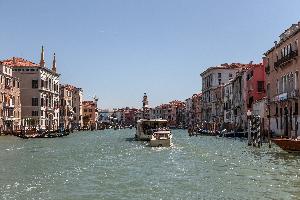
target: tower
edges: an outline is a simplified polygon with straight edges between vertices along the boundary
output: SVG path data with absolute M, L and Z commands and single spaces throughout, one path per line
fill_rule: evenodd
M 148 107 L 148 98 L 146 93 L 144 93 L 143 100 L 143 109 L 146 107 Z
M 144 92 L 143 101 L 143 118 L 145 119 L 149 119 L 150 116 L 149 115 L 148 100 L 147 94 L 145 93 Z
M 98 103 L 99 98 L 95 95 L 95 96 L 93 97 L 94 101 L 95 104 L 97 109 Z
M 54 52 L 53 62 L 52 67 L 52 71 L 55 72 L 56 72 L 57 68 L 56 67 L 56 56 Z
M 45 67 L 45 63 L 44 54 L 44 47 L 42 46 L 41 56 L 40 61 L 40 67 Z

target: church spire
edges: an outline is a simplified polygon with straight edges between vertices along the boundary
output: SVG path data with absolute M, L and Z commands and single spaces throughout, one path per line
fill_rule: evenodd
M 45 67 L 45 63 L 44 54 L 44 48 L 42 45 L 41 57 L 40 61 L 40 65 L 41 67 Z
M 57 70 L 56 65 L 56 56 L 54 52 L 53 64 L 52 67 L 52 71 L 56 72 L 56 68 Z

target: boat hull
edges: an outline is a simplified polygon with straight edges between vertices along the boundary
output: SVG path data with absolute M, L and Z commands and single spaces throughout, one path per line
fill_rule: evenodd
M 150 142 L 150 146 L 153 147 L 170 147 L 171 145 L 171 139 L 151 139 Z
M 287 138 L 281 138 L 279 139 L 272 139 L 273 142 L 282 149 L 288 152 L 300 152 L 300 140 L 296 140 Z

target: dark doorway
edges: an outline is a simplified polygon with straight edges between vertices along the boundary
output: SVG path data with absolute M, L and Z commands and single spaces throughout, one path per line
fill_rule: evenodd
M 284 135 L 287 136 L 288 136 L 288 120 L 289 122 L 288 117 L 288 109 L 286 106 L 284 109 L 284 126 L 285 124 L 284 129 Z

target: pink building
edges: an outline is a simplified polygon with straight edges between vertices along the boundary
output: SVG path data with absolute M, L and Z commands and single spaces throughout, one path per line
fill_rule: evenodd
M 261 63 L 259 64 L 250 64 L 248 67 L 246 74 L 247 96 L 246 94 L 247 102 L 247 109 L 249 110 L 253 110 L 253 103 L 260 100 L 266 96 L 265 85 L 266 74 L 265 71 L 265 66 Z

